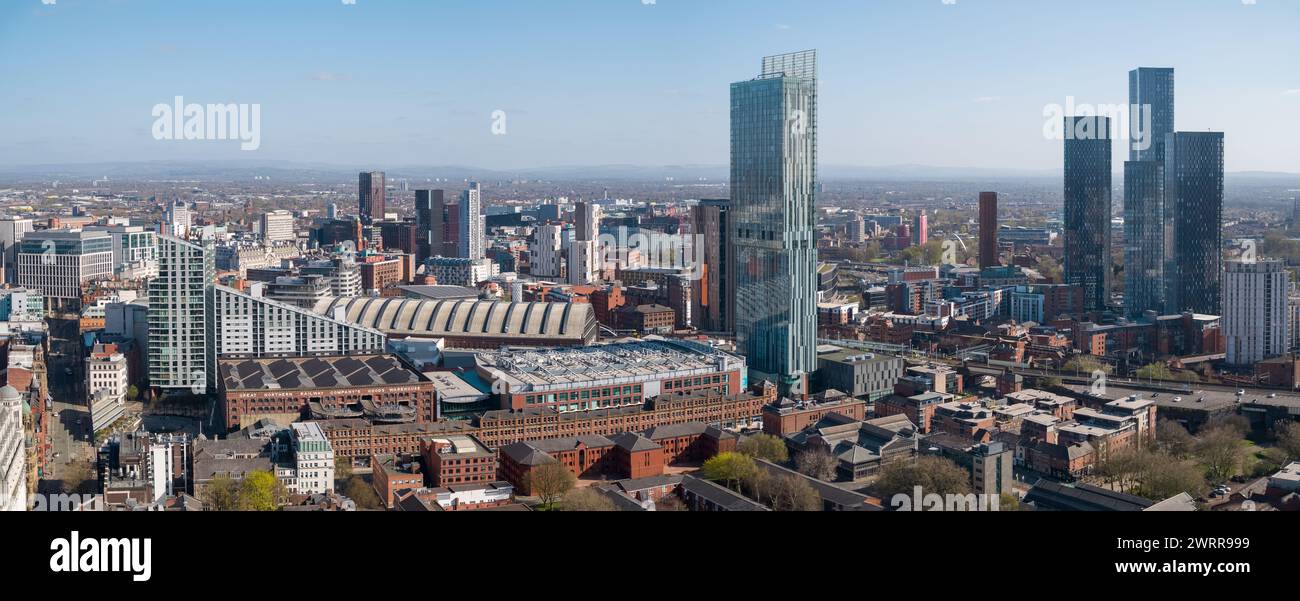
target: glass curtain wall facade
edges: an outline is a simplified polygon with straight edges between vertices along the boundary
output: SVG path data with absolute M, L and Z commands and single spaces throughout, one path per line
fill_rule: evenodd
M 817 80 L 815 51 L 764 58 L 762 75 L 752 80 L 731 85 L 731 205 L 732 269 L 737 347 L 752 368 L 776 379 L 784 392 L 799 392 L 806 383 L 806 375 L 816 368 L 816 250 L 814 230 L 817 136 Z
M 1105 310 L 1110 300 L 1111 260 L 1112 148 L 1109 118 L 1093 116 L 1066 116 L 1066 130 L 1064 167 L 1065 257 L 1064 272 L 1066 284 L 1084 287 L 1084 309 L 1091 311 Z

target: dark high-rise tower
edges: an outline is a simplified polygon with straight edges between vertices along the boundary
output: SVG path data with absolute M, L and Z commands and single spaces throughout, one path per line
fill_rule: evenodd
M 1165 313 L 1176 313 L 1185 311 L 1222 316 L 1221 289 L 1223 266 L 1222 243 L 1222 221 L 1224 190 L 1224 135 L 1220 132 L 1176 132 L 1168 135 L 1165 147 L 1164 268 Z
M 386 197 L 385 174 L 381 172 L 364 172 L 359 174 L 359 212 L 362 223 L 368 225 L 373 222 L 384 218 L 386 208 L 385 203 Z
M 732 268 L 737 349 L 745 355 L 751 368 L 776 380 L 784 393 L 803 393 L 808 374 L 816 368 L 816 315 L 817 293 L 814 212 L 817 183 L 817 75 L 815 50 L 764 58 L 762 75 L 752 80 L 731 84 L 731 198 Z
M 700 330 L 715 332 L 734 332 L 734 317 L 731 302 L 735 299 L 731 291 L 733 276 L 728 272 L 730 252 L 730 200 L 702 200 L 693 210 L 693 231 L 696 236 L 695 243 L 704 245 L 703 253 L 696 252 L 694 256 L 703 258 L 703 264 L 700 268 L 700 279 L 692 288 L 692 313 Z
M 1126 246 L 1124 250 L 1126 314 L 1136 318 L 1149 310 L 1162 312 L 1165 306 L 1163 285 L 1165 212 L 1164 168 L 1166 138 L 1175 128 L 1175 87 L 1174 70 L 1167 68 L 1138 68 L 1129 73 L 1130 120 L 1145 132 L 1129 141 L 1129 161 L 1124 164 L 1124 209 Z
M 1111 270 L 1111 219 L 1112 151 L 1109 117 L 1069 116 L 1066 120 L 1064 168 L 1065 259 L 1064 272 L 1066 284 L 1084 287 L 1084 305 L 1087 310 L 1104 310 L 1109 304 Z
M 417 238 L 417 245 L 416 260 L 421 265 L 429 258 L 443 254 L 443 249 L 446 207 L 443 190 L 417 190 L 415 203 Z
M 981 269 L 999 266 L 998 251 L 998 196 L 996 192 L 981 192 L 979 198 L 980 237 L 979 242 L 979 264 Z

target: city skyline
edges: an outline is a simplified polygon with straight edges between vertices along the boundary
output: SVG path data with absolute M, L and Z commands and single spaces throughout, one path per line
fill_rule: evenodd
M 0 162 L 23 164 L 108 161 L 201 160 L 307 161 L 343 165 L 467 165 L 504 170 L 573 165 L 724 165 L 727 141 L 725 74 L 743 70 L 747 57 L 817 47 L 822 55 L 822 164 L 863 166 L 914 165 L 975 169 L 1059 170 L 1058 141 L 1043 136 L 1044 106 L 1069 103 L 1125 104 L 1127 71 L 1147 64 L 1179 70 L 1179 129 L 1229 131 L 1226 171 L 1299 172 L 1300 84 L 1293 64 L 1300 42 L 1284 31 L 1300 7 L 1281 3 L 1201 5 L 1102 2 L 1087 29 L 1099 43 L 1084 53 L 1064 45 L 1053 24 L 1068 15 L 1063 8 L 1024 3 L 830 3 L 838 16 L 833 23 L 779 1 L 737 11 L 735 3 L 615 2 L 506 3 L 483 8 L 459 2 L 433 7 L 404 2 L 287 2 L 246 17 L 250 2 L 225 2 L 221 11 L 150 1 L 104 4 L 68 1 L 54 5 L 8 3 L 0 12 L 0 50 L 25 60 L 0 60 L 0 76 L 26 84 L 0 92 L 9 109 L 0 120 L 11 136 L 0 145 Z M 262 132 L 255 152 L 229 140 L 184 143 L 150 137 L 151 108 L 180 96 L 187 102 L 259 104 Z M 284 50 L 298 42 L 347 31 L 356 26 L 389 32 L 379 49 L 340 36 L 331 51 Z M 470 34 L 436 24 L 477 20 L 488 25 L 492 42 L 471 47 L 459 40 Z M 92 23 L 133 41 L 105 48 L 72 33 Z M 561 24 L 592 32 L 627 31 L 635 35 L 572 35 L 555 42 Z M 1133 37 L 1130 24 L 1159 16 L 1165 25 Z M 417 44 L 415 32 L 432 25 L 437 44 Z M 164 22 L 193 22 L 184 34 L 169 34 Z M 243 31 L 241 43 L 226 41 L 228 31 Z M 254 64 L 240 59 L 250 52 L 264 56 Z M 910 33 L 922 28 L 934 38 L 915 39 Z M 1248 30 L 1254 45 L 1234 44 Z M 1117 166 L 1128 151 L 1116 144 Z M 96 102 L 80 102 L 93 89 Z M 554 69 L 562 56 L 569 68 Z

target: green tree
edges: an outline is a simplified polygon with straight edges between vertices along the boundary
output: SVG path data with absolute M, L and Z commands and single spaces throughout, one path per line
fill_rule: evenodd
M 1136 377 L 1140 379 L 1165 380 L 1170 380 L 1174 379 L 1172 373 L 1167 366 L 1162 362 L 1156 362 L 1143 366 L 1136 371 Z
M 527 477 L 528 489 L 539 498 L 543 506 L 550 508 L 576 485 L 577 478 L 565 465 L 557 461 L 553 461 L 531 469 Z
M 1050 256 L 1044 255 L 1039 257 L 1035 268 L 1044 279 L 1049 283 L 1054 283 L 1058 284 L 1063 282 L 1062 268 L 1056 260 Z M 1049 316 L 1054 318 L 1057 316 Z
M 773 463 L 782 464 L 789 459 L 787 447 L 782 439 L 766 433 L 760 433 L 748 437 L 740 442 L 737 448 L 738 452 L 757 459 L 763 459 Z
M 232 511 L 237 510 L 238 506 L 239 485 L 226 474 L 218 474 L 203 489 L 202 500 L 211 511 Z
M 592 487 L 576 489 L 567 492 L 560 503 L 561 511 L 580 512 L 610 512 L 618 511 L 613 501 Z
M 1205 428 L 1197 438 L 1195 454 L 1205 467 L 1211 480 L 1216 483 L 1221 483 L 1240 473 L 1245 456 L 1242 436 L 1230 425 L 1220 425 Z
M 970 494 L 970 473 L 949 459 L 930 455 L 918 457 L 913 463 L 897 462 L 886 466 L 873 487 L 881 498 L 888 500 L 898 494 L 912 495 L 915 486 L 921 486 L 924 495 Z
M 754 461 L 749 456 L 736 452 L 724 452 L 706 461 L 701 468 L 701 474 L 705 479 L 722 483 L 729 488 L 736 490 L 740 482 L 751 476 L 758 469 Z
M 1300 424 L 1290 421 L 1284 421 L 1279 424 L 1277 428 L 1277 447 L 1287 454 L 1289 459 L 1293 461 L 1300 461 Z
M 1156 501 L 1161 501 L 1185 492 L 1195 497 L 1202 497 L 1208 490 L 1204 470 L 1194 461 L 1181 459 L 1159 452 L 1154 455 L 1146 470 L 1141 476 L 1141 483 L 1135 491 L 1138 495 Z
M 373 487 L 360 474 L 353 474 L 347 480 L 343 487 L 343 495 L 354 501 L 358 509 L 371 511 L 384 509 L 384 504 Z
M 136 385 L 130 385 L 125 396 L 128 401 L 136 401 L 139 397 L 139 390 Z
M 258 512 L 277 511 L 281 505 L 287 502 L 288 494 L 286 489 L 272 472 L 259 470 L 247 474 L 239 486 L 238 504 L 240 511 L 254 511 Z
M 353 475 L 352 460 L 348 457 L 336 457 L 335 466 L 335 481 L 346 481 Z

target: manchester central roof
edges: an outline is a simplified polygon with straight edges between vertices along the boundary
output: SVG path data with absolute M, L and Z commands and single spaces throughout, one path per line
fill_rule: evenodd
M 219 365 L 219 372 L 227 391 L 293 390 L 313 390 L 343 387 L 361 387 L 417 384 L 422 381 L 419 376 L 405 367 L 392 355 L 365 356 L 325 357 L 273 359 L 222 360 Z
M 596 339 L 597 324 L 592 305 L 569 303 L 525 303 L 482 301 L 467 299 L 429 300 L 398 298 L 344 298 L 324 298 L 312 308 L 316 313 L 329 316 L 339 316 L 346 321 L 379 330 L 391 336 L 437 337 L 467 339 L 478 338 L 488 339 L 506 337 L 550 339 L 556 344 L 583 344 L 592 342 Z

